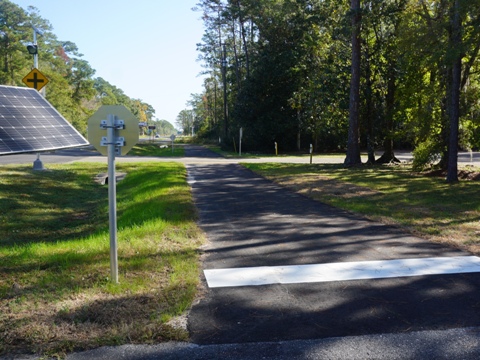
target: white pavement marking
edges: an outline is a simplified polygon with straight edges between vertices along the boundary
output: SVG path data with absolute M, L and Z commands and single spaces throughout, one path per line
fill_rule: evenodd
M 336 263 L 263 267 L 212 269 L 204 270 L 205 277 L 210 288 L 225 287 L 254 286 L 272 284 L 287 284 L 321 282 L 387 278 L 433 275 L 480 272 L 480 258 L 475 256 L 461 256 L 455 257 L 420 258 Z
M 196 183 L 196 181 L 194 177 L 190 175 L 188 175 L 187 178 L 187 183 L 190 185 L 194 185 L 192 184 Z

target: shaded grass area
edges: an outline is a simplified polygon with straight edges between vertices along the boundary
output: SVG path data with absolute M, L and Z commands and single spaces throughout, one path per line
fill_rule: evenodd
M 180 157 L 184 156 L 184 147 L 180 145 L 174 145 L 173 151 L 172 153 L 171 142 L 161 142 L 157 140 L 151 141 L 145 141 L 137 143 L 128 153 L 129 156 L 146 156 L 169 157 Z
M 187 339 L 187 330 L 172 327 L 167 322 L 188 309 L 195 295 L 199 281 L 198 250 L 204 236 L 196 224 L 196 212 L 186 180 L 186 171 L 183 165 L 175 163 L 141 163 L 117 165 L 117 170 L 128 174 L 117 186 L 119 285 L 109 281 L 110 271 L 108 213 L 108 188 L 92 181 L 98 173 L 105 172 L 105 164 L 76 163 L 66 165 L 51 165 L 51 171 L 35 172 L 24 166 L 0 166 L 0 355 L 26 351 L 59 356 L 71 351 L 127 343 L 145 343 Z
M 410 166 L 381 166 L 348 168 L 335 164 L 291 164 L 266 163 L 262 164 L 242 164 L 246 167 L 280 184 L 300 193 L 331 205 L 364 215 L 375 220 L 398 225 L 420 236 L 459 247 L 480 255 L 480 181 L 462 181 L 453 185 L 446 184 L 444 178 L 427 176 L 423 174 L 413 173 Z

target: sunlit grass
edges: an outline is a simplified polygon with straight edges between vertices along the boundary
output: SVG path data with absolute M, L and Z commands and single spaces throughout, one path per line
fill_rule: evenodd
M 199 275 L 197 250 L 204 237 L 195 224 L 196 212 L 186 180 L 186 170 L 182 165 L 175 163 L 141 163 L 117 165 L 117 170 L 128 174 L 117 186 L 118 242 L 119 284 L 112 283 L 110 277 L 108 214 L 108 188 L 92 181 L 96 174 L 105 171 L 105 164 L 77 164 L 49 166 L 51 171 L 35 172 L 23 166 L 2 166 L 0 170 L 0 353 L 8 353 L 18 349 L 49 354 L 63 354 L 74 349 L 85 349 L 102 345 L 136 342 L 157 342 L 171 339 L 184 340 L 187 335 L 185 330 L 172 328 L 164 322 L 179 315 L 189 307 L 197 290 Z
M 184 146 L 180 145 L 174 143 L 173 150 L 172 152 L 171 142 L 166 143 L 155 140 L 151 141 L 145 141 L 137 143 L 128 153 L 129 156 L 140 156 L 163 157 L 180 157 L 184 156 Z

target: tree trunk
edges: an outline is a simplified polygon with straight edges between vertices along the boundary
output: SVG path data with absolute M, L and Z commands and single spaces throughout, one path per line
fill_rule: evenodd
M 393 118 L 395 107 L 396 74 L 395 70 L 396 66 L 396 61 L 392 59 L 389 60 L 387 78 L 388 76 L 387 85 L 387 92 L 385 101 L 386 103 L 385 119 L 386 133 L 383 143 L 384 151 L 383 155 L 377 160 L 377 163 L 382 163 L 382 164 L 394 162 L 400 162 L 394 155 L 393 143 L 393 139 L 394 125 Z
M 373 84 L 369 50 L 367 46 L 365 53 L 366 60 L 365 71 L 366 88 L 365 99 L 365 114 L 367 126 L 367 149 L 368 157 L 367 164 L 374 164 L 375 162 L 374 130 L 373 91 Z
M 247 44 L 246 37 L 245 28 L 242 13 L 241 7 L 240 0 L 237 0 L 237 5 L 239 12 L 239 17 L 241 33 L 245 54 L 246 68 L 247 78 L 249 78 L 250 74 L 250 66 L 248 46 Z
M 226 47 L 224 43 L 223 45 L 222 58 L 222 68 L 223 90 L 223 94 L 224 126 L 224 145 L 228 140 L 228 112 L 227 95 L 226 68 L 227 65 L 226 60 Z
M 301 149 L 301 114 L 299 109 L 297 109 L 297 118 L 298 122 L 297 137 L 297 142 L 296 147 L 297 145 L 297 150 L 300 151 Z
M 235 71 L 237 83 L 237 89 L 240 89 L 241 85 L 240 78 L 240 67 L 238 55 L 237 50 L 237 44 L 235 23 L 235 19 L 232 20 L 232 27 L 231 25 L 232 32 L 233 48 L 235 63 Z
M 458 181 L 458 141 L 460 109 L 459 103 L 460 97 L 461 75 L 461 65 L 462 55 L 460 50 L 462 45 L 461 22 L 459 4 L 459 0 L 455 0 L 453 5 L 451 45 L 450 51 L 454 52 L 452 63 L 452 73 L 450 91 L 450 107 L 449 111 L 450 129 L 448 148 L 448 164 L 446 181 L 450 183 Z
M 349 113 L 349 126 L 348 135 L 347 152 L 344 164 L 346 166 L 353 166 L 361 164 L 359 137 L 359 116 L 360 94 L 360 62 L 361 58 L 360 35 L 361 13 L 360 6 L 360 0 L 351 0 L 352 22 L 352 53 L 351 76 L 350 92 Z

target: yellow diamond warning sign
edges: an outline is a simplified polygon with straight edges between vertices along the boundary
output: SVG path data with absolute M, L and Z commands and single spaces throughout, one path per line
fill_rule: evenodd
M 38 69 L 34 68 L 30 73 L 25 76 L 22 80 L 28 87 L 36 89 L 38 91 L 40 91 L 49 81 Z

